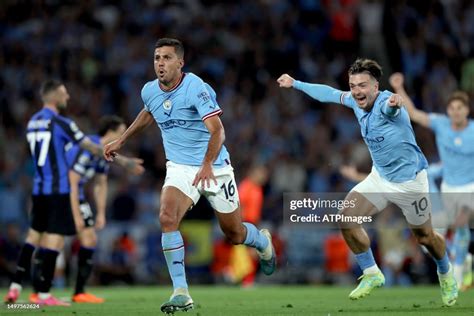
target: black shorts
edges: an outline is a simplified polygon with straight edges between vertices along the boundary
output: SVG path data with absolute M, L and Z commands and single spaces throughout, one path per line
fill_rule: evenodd
M 85 227 L 94 227 L 95 223 L 95 217 L 93 212 L 88 202 L 84 201 L 80 201 L 80 209 L 82 217 L 83 218 Z
M 31 228 L 39 232 L 44 232 L 62 235 L 75 235 L 76 233 L 75 225 L 71 209 L 70 198 L 69 194 L 54 194 L 50 195 L 32 195 Z

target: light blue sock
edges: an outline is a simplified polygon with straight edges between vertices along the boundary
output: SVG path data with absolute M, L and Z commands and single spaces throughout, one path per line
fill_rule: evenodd
M 173 231 L 175 232 L 162 233 L 162 247 L 167 264 L 169 273 L 172 280 L 174 289 L 179 288 L 188 288 L 185 275 L 184 256 L 185 251 L 184 248 L 184 243 L 181 235 L 179 231 Z
M 468 252 L 469 245 L 470 241 L 470 231 L 468 226 L 466 225 L 467 226 L 460 227 L 456 229 L 453 242 L 454 246 L 455 257 L 454 260 L 454 264 L 459 265 L 463 265 Z
M 446 250 L 445 254 L 442 259 L 439 259 L 433 258 L 437 266 L 437 270 L 439 274 L 446 274 L 449 270 L 449 260 L 447 251 Z
M 361 270 L 363 271 L 371 267 L 376 266 L 376 264 L 371 248 L 370 248 L 365 252 L 363 252 L 355 255 L 356 260 Z
M 260 251 L 263 251 L 268 245 L 268 240 L 266 236 L 264 235 L 259 231 L 257 229 L 253 224 L 246 222 L 242 223 L 247 229 L 247 234 L 245 239 L 244 242 L 245 245 L 255 248 Z

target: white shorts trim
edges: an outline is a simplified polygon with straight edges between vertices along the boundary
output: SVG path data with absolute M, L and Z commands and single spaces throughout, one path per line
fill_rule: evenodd
M 414 180 L 399 183 L 391 182 L 381 177 L 376 169 L 372 167 L 371 173 L 361 182 L 355 186 L 352 190 L 361 194 L 366 198 L 380 211 L 386 208 L 390 202 L 400 207 L 408 223 L 415 225 L 422 225 L 431 217 L 431 203 L 429 195 L 429 185 L 426 170 L 420 171 Z
M 239 207 L 239 197 L 232 166 L 228 165 L 220 168 L 212 168 L 217 181 L 217 186 L 212 180 L 209 188 L 201 189 L 201 183 L 196 187 L 192 185 L 196 174 L 201 166 L 182 165 L 169 161 L 166 164 L 167 173 L 163 187 L 172 186 L 178 189 L 186 195 L 196 204 L 202 194 L 204 195 L 215 210 L 221 213 L 231 213 Z

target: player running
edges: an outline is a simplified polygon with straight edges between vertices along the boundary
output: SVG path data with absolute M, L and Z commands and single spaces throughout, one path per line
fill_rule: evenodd
M 197 202 L 202 194 L 206 197 L 215 211 L 221 228 L 226 236 L 235 244 L 243 244 L 255 248 L 260 257 L 262 271 L 268 275 L 274 272 L 276 265 L 276 260 L 269 232 L 265 230 L 258 231 L 254 224 L 242 223 L 239 199 L 229 154 L 224 146 L 225 132 L 219 116 L 223 113 L 216 100 L 216 95 L 213 89 L 195 74 L 181 72 L 184 65 L 184 49 L 182 43 L 175 39 L 162 38 L 155 44 L 154 59 L 154 69 L 158 78 L 145 84 L 141 92 L 144 108 L 124 134 L 117 140 L 104 146 L 104 155 L 107 160 L 112 160 L 117 151 L 125 144 L 128 139 L 148 126 L 155 120 L 160 129 L 167 161 L 166 166 L 167 172 L 161 195 L 159 219 L 162 231 L 162 246 L 173 285 L 174 290 L 169 300 L 161 306 L 161 311 L 166 313 L 193 308 L 193 301 L 188 291 L 188 286 L 185 275 L 184 250 L 183 239 L 178 229 L 184 214 Z
M 352 109 L 360 124 L 362 136 L 368 147 L 373 161 L 372 170 L 368 177 L 355 186 L 347 196 L 346 200 L 355 202 L 355 207 L 341 210 L 344 215 L 354 216 L 369 215 L 374 208 L 381 211 L 390 203 L 394 203 L 401 208 L 408 223 L 419 244 L 424 245 L 433 257 L 437 265 L 443 303 L 449 307 L 456 303 L 458 290 L 449 261 L 443 236 L 433 230 L 431 223 L 431 207 L 428 194 L 427 161 L 416 143 L 407 111 L 402 106 L 403 98 L 388 91 L 379 91 L 379 81 L 383 71 L 375 61 L 368 59 L 358 59 L 349 68 L 349 92 L 344 92 L 326 85 L 305 83 L 294 79 L 287 74 L 280 76 L 277 81 L 281 87 L 301 90 L 318 101 L 342 104 Z M 384 285 L 385 279 L 375 261 L 371 250 L 369 237 L 361 225 L 354 224 L 347 226 L 341 225 L 341 231 L 348 245 L 351 249 L 363 273 L 360 284 L 349 295 L 349 299 L 359 299 L 371 293 L 373 289 Z
M 467 257 L 470 240 L 469 218 L 474 208 L 474 121 L 468 118 L 469 114 L 469 97 L 467 93 L 460 91 L 453 92 L 448 100 L 447 115 L 435 113 L 428 113 L 417 109 L 404 88 L 404 76 L 400 73 L 394 73 L 390 78 L 390 83 L 396 92 L 406 99 L 405 106 L 412 121 L 431 129 L 435 134 L 438 151 L 443 164 L 441 190 L 445 207 L 452 215 L 448 217 L 454 220 L 449 224 L 455 227 L 455 232 L 453 244 L 454 248 L 454 274 L 459 288 L 464 290 L 471 284 L 463 284 L 463 267 Z M 467 272 L 471 274 L 472 281 L 472 269 L 470 265 Z

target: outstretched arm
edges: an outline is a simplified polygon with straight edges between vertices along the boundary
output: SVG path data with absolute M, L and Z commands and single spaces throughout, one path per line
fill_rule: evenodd
M 341 98 L 343 92 L 326 85 L 319 84 L 315 84 L 307 83 L 296 80 L 287 74 L 282 74 L 277 80 L 280 87 L 285 88 L 294 88 L 298 90 L 302 91 L 307 94 L 311 97 L 321 102 L 327 102 L 343 104 Z
M 95 156 L 99 157 L 102 155 L 103 151 L 103 147 L 93 142 L 87 137 L 85 137 L 80 143 L 79 145 L 81 148 L 86 150 L 90 152 Z
M 131 174 L 135 175 L 139 175 L 143 174 L 145 170 L 142 164 L 143 164 L 143 159 L 137 158 L 131 158 L 121 155 L 116 155 L 115 160 L 119 165 L 125 169 Z
M 399 73 L 395 73 L 390 76 L 389 80 L 390 84 L 396 93 L 402 97 L 404 105 L 407 110 L 411 120 L 425 127 L 430 127 L 430 119 L 428 113 L 425 112 L 416 108 L 413 102 L 407 93 L 404 87 L 404 78 L 403 74 Z
M 114 157 L 117 155 L 117 151 L 124 145 L 129 138 L 136 134 L 140 132 L 152 123 L 154 119 L 151 113 L 143 109 L 137 116 L 135 120 L 121 136 L 120 138 L 104 146 L 104 150 L 103 152 L 104 158 L 108 161 L 113 161 Z

